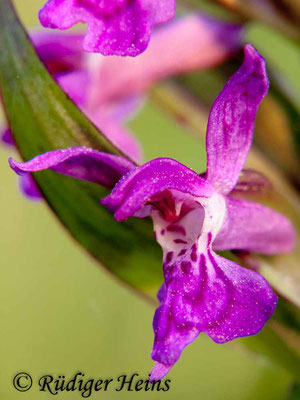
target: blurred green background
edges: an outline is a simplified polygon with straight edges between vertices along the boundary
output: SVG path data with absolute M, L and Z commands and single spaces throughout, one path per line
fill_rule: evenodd
M 44 203 L 32 203 L 22 197 L 18 190 L 16 177 L 8 167 L 7 159 L 11 152 L 0 149 L 1 205 L 1 220 L 2 224 L 0 257 L 1 275 L 0 285 L 1 333 L 0 352 L 1 356 L 0 395 L 4 400 L 25 399 L 49 399 L 54 397 L 49 394 L 39 392 L 36 383 L 43 374 L 64 375 L 71 378 L 78 370 L 93 378 L 116 378 L 122 374 L 130 375 L 135 372 L 146 379 L 153 364 L 150 358 L 153 337 L 152 328 L 153 308 L 115 280 L 76 245 Z M 248 353 L 237 340 L 234 344 L 216 345 L 203 334 L 193 345 L 188 347 L 169 375 L 171 383 L 169 392 L 116 392 L 112 389 L 106 392 L 95 393 L 89 398 L 126 399 L 138 396 L 145 396 L 153 398 L 179 399 L 183 396 L 193 399 L 216 400 L 267 400 L 286 399 L 292 380 L 288 373 L 269 363 L 267 359 Z M 145 147 L 145 155 L 147 159 L 154 156 L 172 156 L 198 170 L 203 170 L 205 165 L 205 152 L 201 143 L 186 134 L 181 127 L 164 115 L 152 104 L 148 104 L 131 126 L 138 135 Z M 43 4 L 43 0 L 15 0 L 21 19 L 28 26 L 38 26 L 37 10 Z M 24 371 L 30 373 L 34 381 L 32 389 L 25 393 L 18 393 L 12 386 L 13 375 Z M 80 393 L 64 393 L 57 394 L 58 399 L 81 399 Z M 182 147 L 188 156 L 182 158 Z

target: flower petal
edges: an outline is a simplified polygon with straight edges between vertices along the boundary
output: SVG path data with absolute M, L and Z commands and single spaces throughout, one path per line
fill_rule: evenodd
M 92 89 L 91 98 L 93 103 L 98 104 L 134 94 L 139 94 L 159 80 L 189 71 L 208 68 L 219 64 L 231 54 L 242 47 L 242 29 L 240 25 L 231 24 L 200 14 L 177 18 L 178 19 L 154 31 L 148 47 L 145 52 L 138 57 L 132 58 L 123 58 L 117 57 L 103 58 L 93 55 L 88 55 L 89 67 L 96 83 Z
M 218 234 L 213 244 L 214 250 L 244 250 L 257 252 L 265 254 L 272 254 L 290 252 L 295 243 L 295 231 L 289 219 L 273 210 L 257 203 L 244 200 L 227 197 L 227 214 L 225 221 L 221 230 Z
M 82 22 L 86 19 L 88 14 L 86 10 L 78 6 L 76 7 L 74 0 L 48 0 L 46 4 L 42 8 L 39 13 L 39 18 L 41 23 L 44 27 L 64 30 L 71 28 L 75 24 Z
M 243 167 L 250 148 L 253 135 L 254 123 L 255 118 L 258 107 L 261 101 L 266 94 L 268 89 L 268 80 L 266 72 L 264 60 L 252 45 L 246 45 L 244 62 L 238 71 L 229 79 L 224 88 L 217 98 L 211 110 L 208 124 L 206 144 L 207 150 L 207 169 L 206 176 L 221 193 L 228 193 L 234 187 L 238 179 L 240 171 Z
M 157 0 L 151 0 L 151 4 L 153 15 L 153 19 L 154 25 L 165 23 L 169 21 L 173 18 L 174 18 L 176 11 L 176 1 L 174 0 L 163 0 L 165 1 Z M 141 1 L 142 7 L 146 8 L 147 6 L 147 2 L 149 5 L 149 0 L 143 0 Z
M 161 363 L 156 363 L 152 370 L 149 378 L 150 382 L 160 380 L 166 375 L 167 375 L 171 368 L 171 366 L 167 366 Z
M 100 5 L 96 0 L 48 0 L 44 7 L 40 10 L 39 17 L 43 26 L 52 28 L 67 29 L 79 22 L 87 23 L 88 27 L 83 46 L 85 51 L 92 52 L 99 52 L 105 55 L 135 56 L 144 51 L 148 44 L 154 26 L 167 21 L 174 17 L 175 13 L 175 0 L 168 0 L 163 2 L 159 0 L 150 1 L 146 0 L 110 0 L 102 1 Z
M 83 34 L 76 34 L 36 31 L 30 33 L 30 37 L 39 56 L 44 63 L 51 74 L 57 74 L 57 73 L 70 71 L 76 69 L 84 68 L 84 53 L 82 50 L 82 46 Z
M 268 283 L 261 275 L 254 271 L 246 269 L 235 263 L 219 256 L 210 251 L 208 253 L 207 264 L 208 268 L 213 267 L 214 270 L 207 299 L 216 300 L 215 307 L 213 307 L 213 315 L 215 315 L 215 308 L 219 309 L 214 322 L 206 313 L 207 322 L 207 326 L 204 330 L 216 343 L 223 343 L 241 337 L 257 334 L 263 327 L 274 311 L 277 303 L 277 297 Z M 212 303 L 210 301 L 210 309 Z
M 25 196 L 31 200 L 35 200 L 34 201 L 43 199 L 43 197 L 31 174 L 24 174 L 26 175 L 20 176 L 19 181 L 20 188 L 22 192 Z
M 97 183 L 110 188 L 114 186 L 115 184 L 122 176 L 135 167 L 133 163 L 122 157 L 101 152 L 85 147 L 75 147 L 66 149 L 53 151 L 40 155 L 25 163 L 19 163 L 10 158 L 9 162 L 11 167 L 17 174 L 22 175 L 30 172 L 34 172 L 49 169 L 75 178 Z
M 15 147 L 15 142 L 12 134 L 10 130 L 10 129 L 6 128 L 8 129 L 4 129 L 4 131 L 0 133 L 0 137 L 3 144 L 10 147 Z
M 195 172 L 175 160 L 167 158 L 158 158 L 147 163 L 142 166 L 137 168 L 123 178 L 115 187 L 111 194 L 101 201 L 109 210 L 115 212 L 115 219 L 119 221 L 124 220 L 133 215 L 145 205 L 151 197 L 168 189 L 172 189 L 198 197 L 210 197 L 214 192 L 212 186 Z
M 216 255 L 210 250 L 203 252 L 197 246 L 196 242 L 182 257 L 178 256 L 173 260 L 165 254 L 164 261 L 164 273 L 166 288 L 162 302 L 155 314 L 153 324 L 155 335 L 152 358 L 159 363 L 154 369 L 153 376 L 157 379 L 161 378 L 174 364 L 179 358 L 184 348 L 194 340 L 202 332 L 206 332 L 216 343 L 223 343 L 239 337 L 248 336 L 258 333 L 272 314 L 276 306 L 277 298 L 264 278 L 256 272 L 246 269 L 233 262 Z
M 87 104 L 88 91 L 91 85 L 90 75 L 89 77 L 88 71 L 81 69 L 55 75 L 55 78 L 57 82 L 61 87 L 68 95 L 75 104 L 85 109 Z

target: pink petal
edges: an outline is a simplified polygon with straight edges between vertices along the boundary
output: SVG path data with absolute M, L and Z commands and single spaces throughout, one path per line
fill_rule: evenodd
M 91 80 L 89 75 L 87 71 L 82 69 L 78 69 L 71 72 L 63 73 L 56 75 L 55 78 L 58 83 L 61 87 L 68 95 L 76 105 L 81 107 L 83 110 L 86 108 L 88 95 L 88 91 L 91 85 Z
M 194 70 L 207 68 L 217 65 L 242 46 L 242 30 L 240 25 L 231 24 L 199 14 L 180 18 L 173 22 L 156 30 L 146 51 L 137 58 L 128 58 L 112 57 L 103 59 L 92 57 L 91 63 L 95 84 L 91 97 L 93 103 L 98 104 L 132 94 L 138 94 L 146 90 L 156 82 L 165 78 Z
M 10 158 L 9 162 L 11 167 L 17 174 L 22 175 L 31 172 L 35 172 L 49 169 L 75 178 L 97 183 L 110 188 L 114 186 L 115 184 L 122 176 L 135 167 L 133 163 L 122 157 L 101 152 L 85 147 L 75 147 L 66 149 L 53 151 L 40 155 L 25 163 L 19 163 Z
M 216 298 L 215 306 L 213 312 L 216 316 L 215 320 L 211 320 L 207 314 L 207 326 L 204 330 L 216 343 L 223 343 L 236 338 L 246 336 L 257 334 L 264 326 L 266 322 L 274 312 L 277 302 L 277 298 L 269 284 L 261 275 L 254 271 L 246 269 L 231 261 L 209 252 L 208 269 L 210 264 L 214 269 L 215 276 L 211 282 L 211 286 L 206 300 L 211 304 L 212 299 Z M 215 313 L 217 308 L 217 315 Z
M 61 72 L 65 72 L 77 69 L 83 68 L 84 64 L 84 53 L 82 50 L 82 46 L 83 34 L 58 33 L 51 31 L 53 32 L 32 31 L 30 37 L 34 45 L 39 56 L 44 63 L 51 74 L 56 74 Z
M 237 72 L 229 79 L 224 88 L 217 98 L 211 110 L 209 118 L 206 143 L 207 151 L 207 171 L 206 176 L 217 189 L 223 193 L 228 193 L 235 185 L 238 179 L 240 171 L 243 167 L 250 148 L 253 135 L 254 123 L 255 118 L 258 107 L 261 101 L 266 94 L 268 89 L 268 80 L 266 72 L 264 59 L 259 54 L 252 45 L 245 45 L 245 56 L 243 64 Z
M 84 9 L 74 6 L 75 0 L 48 0 L 39 13 L 39 18 L 41 23 L 44 27 L 64 30 L 71 28 L 75 24 L 82 22 L 88 18 L 88 12 Z
M 171 368 L 171 366 L 167 366 L 161 363 L 156 363 L 152 370 L 149 378 L 150 382 L 161 380 L 164 376 L 168 374 Z
M 224 225 L 214 241 L 214 250 L 244 250 L 267 254 L 285 253 L 291 251 L 295 243 L 295 231 L 289 219 L 273 210 L 257 203 L 228 197 L 226 200 L 227 204 L 227 215 Z

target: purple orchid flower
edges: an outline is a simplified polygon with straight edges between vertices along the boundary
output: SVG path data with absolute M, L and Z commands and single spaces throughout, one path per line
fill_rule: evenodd
M 156 363 L 151 373 L 151 380 L 161 379 L 178 360 L 184 348 L 203 331 L 217 343 L 223 343 L 241 337 L 258 333 L 272 314 L 276 306 L 277 298 L 266 280 L 255 271 L 247 269 L 217 254 L 217 250 L 239 250 L 269 254 L 289 252 L 295 243 L 295 232 L 289 220 L 277 212 L 257 203 L 236 198 L 238 190 L 234 191 L 251 145 L 255 117 L 259 104 L 269 89 L 264 60 L 250 44 L 245 49 L 245 58 L 241 67 L 228 81 L 213 105 L 209 118 L 207 133 L 207 170 L 205 175 L 200 175 L 173 159 L 161 158 L 153 160 L 139 167 L 122 157 L 99 152 L 92 149 L 78 147 L 45 153 L 23 164 L 10 159 L 10 166 L 16 173 L 21 174 L 50 169 L 60 173 L 98 183 L 114 189 L 101 203 L 113 212 L 116 221 L 123 221 L 132 216 L 143 218 L 150 216 L 153 221 L 156 239 L 163 249 L 163 262 L 164 282 L 158 294 L 160 305 L 156 311 L 153 323 L 155 337 L 152 358 Z
M 229 23 L 198 13 L 178 18 L 171 23 L 154 31 L 152 39 L 146 51 L 138 57 L 134 58 L 108 57 L 103 57 L 93 54 L 87 56 L 89 66 L 94 84 L 90 96 L 91 102 L 97 105 L 102 104 L 113 104 L 131 96 L 140 96 L 154 84 L 163 79 L 196 70 L 211 68 L 218 65 L 242 48 L 244 32 L 242 25 Z
M 143 157 L 141 147 L 136 139 L 125 127 L 125 120 L 134 115 L 140 109 L 145 91 L 152 85 L 159 80 L 187 71 L 212 67 L 220 63 L 241 47 L 243 33 L 241 25 L 227 23 L 201 14 L 196 14 L 180 18 L 154 32 L 150 45 L 144 53 L 137 58 L 111 57 L 104 57 L 98 54 L 83 53 L 81 45 L 84 36 L 80 34 L 46 33 L 37 31 L 31 34 L 32 41 L 41 59 L 61 87 L 113 144 L 134 160 L 141 161 Z M 30 176 L 20 178 L 20 187 L 27 197 L 34 200 L 43 198 L 34 181 Z M 13 144 L 13 138 L 9 130 L 5 130 L 1 137 L 3 142 Z M 178 52 L 181 56 L 179 62 Z
M 83 45 L 83 49 L 88 52 L 99 52 L 105 55 L 136 56 L 144 51 L 148 45 L 153 28 L 157 25 L 170 21 L 175 15 L 176 8 L 174 0 L 65 0 L 49 0 L 40 11 L 39 16 L 41 24 L 45 27 L 65 30 L 80 22 L 87 23 L 87 32 L 84 39 Z

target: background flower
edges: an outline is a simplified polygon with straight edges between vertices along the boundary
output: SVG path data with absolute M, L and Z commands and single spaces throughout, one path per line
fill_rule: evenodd
M 99 52 L 106 55 L 136 56 L 145 50 L 149 42 L 152 30 L 156 25 L 167 22 L 175 16 L 175 0 L 166 0 L 163 2 L 156 0 L 149 1 L 145 0 L 103 0 L 99 1 L 93 0 L 48 0 L 44 7 L 40 10 L 39 17 L 43 26 L 51 28 L 68 29 L 79 22 L 83 22 L 87 24 L 87 33 L 85 37 L 83 47 L 85 51 L 94 52 Z

